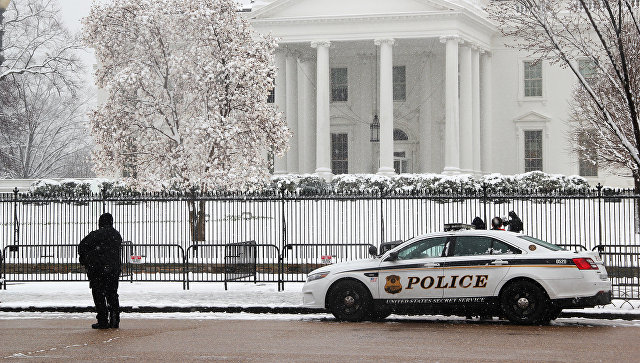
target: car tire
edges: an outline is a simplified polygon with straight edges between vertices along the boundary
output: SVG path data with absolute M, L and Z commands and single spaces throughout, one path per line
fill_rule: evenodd
M 500 295 L 500 303 L 501 309 L 505 317 L 510 321 L 514 323 L 527 325 L 543 323 L 550 320 L 547 311 L 549 299 L 543 289 L 536 284 L 530 281 L 523 280 L 509 284 L 504 289 Z
M 370 316 L 372 309 L 372 298 L 367 288 L 357 281 L 351 280 L 341 280 L 332 288 L 328 298 L 328 305 L 331 312 L 339 321 L 349 321 L 353 322 L 366 320 Z

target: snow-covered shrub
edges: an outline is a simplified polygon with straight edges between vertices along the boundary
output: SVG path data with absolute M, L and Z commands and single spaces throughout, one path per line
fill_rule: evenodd
M 29 188 L 29 194 L 34 197 L 41 197 L 45 198 L 67 196 L 89 196 L 92 192 L 90 183 L 71 179 L 65 180 L 59 182 L 52 180 L 44 179 L 36 182 Z
M 548 174 L 538 171 L 534 171 L 514 176 L 518 186 L 518 193 L 529 195 L 534 194 L 545 194 L 568 195 L 572 195 L 580 193 L 585 193 L 589 190 L 589 186 L 585 179 L 577 176 L 569 178 L 563 175 L 557 174 Z
M 323 194 L 330 191 L 330 186 L 324 179 L 316 175 L 310 174 L 285 174 L 281 175 L 276 175 L 271 178 L 271 185 L 264 187 L 268 191 L 272 191 L 288 193 L 292 194 L 305 195 Z
M 289 174 L 273 176 L 270 182 L 255 190 L 260 193 L 284 193 L 303 196 L 322 195 L 329 193 L 360 195 L 399 195 L 450 196 L 481 196 L 485 187 L 488 196 L 493 197 L 498 202 L 509 196 L 520 196 L 551 195 L 555 196 L 588 194 L 592 189 L 583 177 L 548 174 L 536 171 L 517 175 L 490 174 L 480 177 L 465 174 L 453 176 L 438 174 L 403 174 L 391 176 L 384 176 L 373 174 L 348 174 L 336 175 L 330 184 L 322 178 L 312 174 Z M 129 188 L 122 182 L 103 179 L 95 179 L 88 181 L 68 180 L 60 182 L 52 180 L 40 180 L 31 187 L 31 195 L 38 196 L 89 195 L 103 193 L 106 197 L 129 196 L 137 197 L 143 194 Z M 190 191 L 182 191 L 176 186 L 165 185 L 163 192 L 178 195 L 190 194 Z M 602 195 L 615 194 L 613 190 L 604 187 Z M 228 192 L 218 191 L 223 194 Z

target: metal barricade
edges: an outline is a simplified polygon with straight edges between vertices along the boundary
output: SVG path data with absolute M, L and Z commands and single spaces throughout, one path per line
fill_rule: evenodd
M 598 251 L 602 259 L 613 286 L 613 294 L 614 298 L 621 299 L 627 303 L 631 300 L 635 300 L 640 299 L 640 290 L 639 286 L 640 272 L 640 245 L 598 245 L 593 248 L 593 251 Z
M 280 249 L 276 246 L 269 244 L 259 244 L 254 241 L 226 244 L 212 244 L 200 243 L 188 247 L 186 251 L 186 268 L 187 272 L 185 276 L 186 285 L 188 290 L 190 282 L 224 282 L 226 291 L 229 282 L 277 282 L 279 291 L 281 284 Z
M 186 255 L 183 247 L 177 244 L 137 244 L 129 243 L 125 245 L 126 255 L 128 259 L 125 270 L 129 277 L 130 282 L 138 281 L 153 282 L 183 282 L 183 289 L 187 289 L 186 280 Z
M 307 274 L 311 271 L 324 265 L 339 262 L 368 258 L 369 256 L 369 247 L 374 245 L 363 243 L 339 244 L 297 244 L 286 244 L 283 248 L 281 260 L 283 282 L 305 282 Z M 289 251 L 296 251 L 294 254 Z
M 41 245 L 8 245 L 1 251 L 2 255 L 0 263 L 0 280 L 2 284 L 2 288 L 6 289 L 6 282 L 65 281 L 87 281 L 85 268 L 80 265 L 77 252 L 78 244 L 43 244 Z M 127 252 L 132 246 L 130 242 L 123 242 L 121 255 L 122 263 L 121 280 L 131 276 L 131 269 Z

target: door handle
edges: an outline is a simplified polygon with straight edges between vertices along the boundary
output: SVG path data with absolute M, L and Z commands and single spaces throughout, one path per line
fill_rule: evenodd
M 508 261 L 500 260 L 495 260 L 490 263 L 493 265 L 507 265 L 509 262 Z
M 422 266 L 426 267 L 438 267 L 441 265 L 438 263 L 427 263 Z

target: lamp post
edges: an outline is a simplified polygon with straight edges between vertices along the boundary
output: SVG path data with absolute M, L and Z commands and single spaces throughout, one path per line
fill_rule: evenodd
M 4 13 L 8 7 L 10 2 L 10 0 L 0 0 L 0 66 L 3 64 L 5 59 L 3 53 L 3 41 L 2 43 L 4 32 L 3 23 Z

